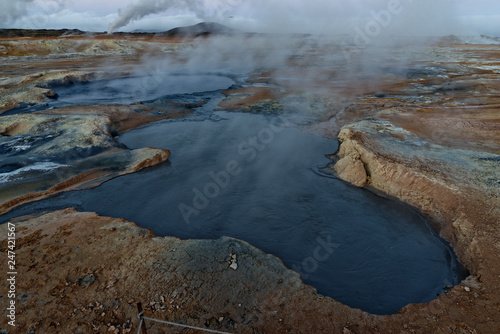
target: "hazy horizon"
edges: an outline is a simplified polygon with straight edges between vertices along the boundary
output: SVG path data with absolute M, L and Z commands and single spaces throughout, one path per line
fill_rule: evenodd
M 250 32 L 305 33 L 324 34 L 347 34 L 370 28 L 370 22 L 378 22 L 383 33 L 390 35 L 480 35 L 500 36 L 500 3 L 492 0 L 473 1 L 467 0 L 414 1 L 410 0 L 358 0 L 347 3 L 339 0 L 320 0 L 313 2 L 294 0 L 190 0 L 186 1 L 174 0 L 112 0 L 104 3 L 96 0 L 86 0 L 78 2 L 71 0 L 0 0 L 0 28 L 41 29 L 77 29 L 94 32 L 111 31 L 164 31 L 175 27 L 192 25 L 204 21 L 212 21 L 234 28 Z

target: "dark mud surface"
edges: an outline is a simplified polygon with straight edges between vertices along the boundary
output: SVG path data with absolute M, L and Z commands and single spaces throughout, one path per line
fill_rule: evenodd
M 186 239 L 211 239 L 228 236 L 244 240 L 265 251 L 281 258 L 286 266 L 300 273 L 305 282 L 317 288 L 319 293 L 332 297 L 348 305 L 377 314 L 392 314 L 409 303 L 428 302 L 464 278 L 462 268 L 450 246 L 443 240 L 425 219 L 408 206 L 348 185 L 336 179 L 322 175 L 317 170 L 330 162 L 323 155 L 336 151 L 339 143 L 295 129 L 285 118 L 247 114 L 218 112 L 203 121 L 196 117 L 183 121 L 164 121 L 127 132 L 118 139 L 130 148 L 153 147 L 171 149 L 172 155 L 169 162 L 147 170 L 112 180 L 93 190 L 66 193 L 44 201 L 29 204 L 13 211 L 8 216 L 15 216 L 31 212 L 70 207 L 114 217 L 122 217 L 154 231 L 157 235 L 178 237 Z

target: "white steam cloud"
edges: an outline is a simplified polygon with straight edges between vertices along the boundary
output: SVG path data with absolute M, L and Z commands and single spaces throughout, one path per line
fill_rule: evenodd
M 227 14 L 236 4 L 240 0 L 219 0 L 215 1 L 205 0 L 143 0 L 139 2 L 128 6 L 119 10 L 119 17 L 108 26 L 108 33 L 112 33 L 133 21 L 138 20 L 148 15 L 157 13 L 172 9 L 177 9 L 188 10 L 202 19 L 206 19 L 220 17 Z

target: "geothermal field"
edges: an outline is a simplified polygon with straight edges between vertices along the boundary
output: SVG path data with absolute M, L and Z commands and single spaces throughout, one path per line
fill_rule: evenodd
M 394 4 L 352 34 L 282 33 L 249 32 L 210 21 L 157 32 L 120 32 L 126 25 L 151 13 L 143 7 L 127 6 L 105 32 L 88 32 L 76 29 L 0 29 L 0 243 L 3 256 L 2 312 L 1 333 L 135 333 L 145 328 L 148 333 L 339 333 L 497 333 L 500 322 L 500 39 L 483 35 L 410 36 L 396 35 L 375 40 L 373 27 L 382 30 L 399 9 Z

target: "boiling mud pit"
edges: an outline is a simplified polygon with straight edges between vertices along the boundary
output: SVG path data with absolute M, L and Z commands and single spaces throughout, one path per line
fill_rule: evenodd
M 458 283 L 465 274 L 453 251 L 424 218 L 405 204 L 378 196 L 366 190 L 353 187 L 339 180 L 321 173 L 320 169 L 330 162 L 324 155 L 337 151 L 338 142 L 300 131 L 289 118 L 253 114 L 212 112 L 220 93 L 211 93 L 214 98 L 189 118 L 175 121 L 163 121 L 127 132 L 117 139 L 130 148 L 155 147 L 173 151 L 168 163 L 109 181 L 95 189 L 65 193 L 47 200 L 28 204 L 9 213 L 2 220 L 27 213 L 69 207 L 133 221 L 161 236 L 175 236 L 188 239 L 211 239 L 228 236 L 244 240 L 261 249 L 282 259 L 286 266 L 300 273 L 305 282 L 317 288 L 319 293 L 332 297 L 350 306 L 377 314 L 392 314 L 408 304 L 428 302 Z M 119 93 L 112 102 L 112 94 L 91 84 L 70 86 L 58 103 L 81 104 L 89 87 L 100 103 L 124 103 Z M 210 90 L 226 88 L 233 80 L 217 76 L 218 83 L 209 80 Z M 202 92 L 206 87 L 198 87 L 190 92 Z M 125 81 L 117 86 L 130 84 Z

